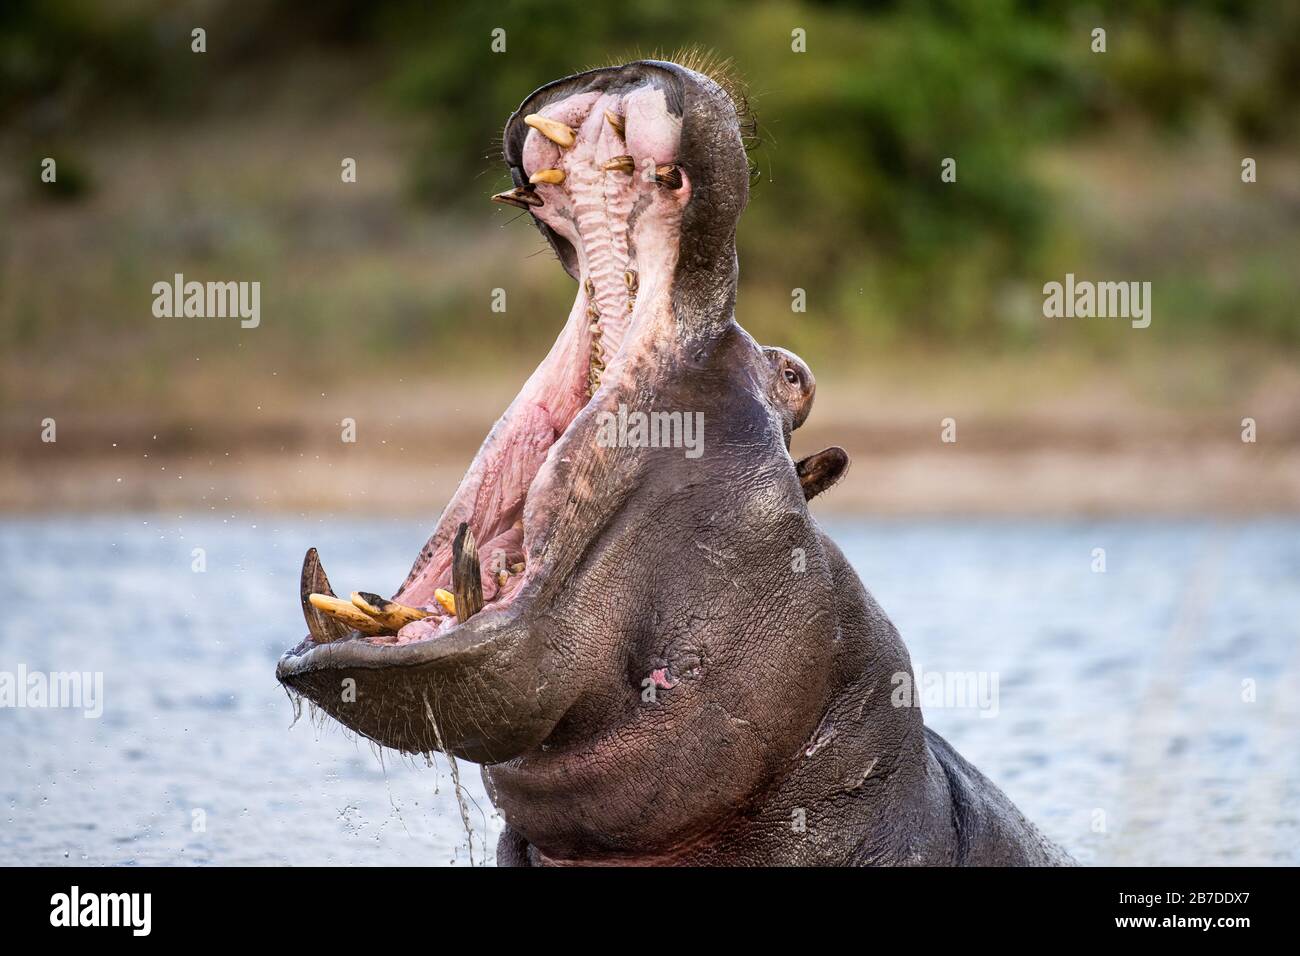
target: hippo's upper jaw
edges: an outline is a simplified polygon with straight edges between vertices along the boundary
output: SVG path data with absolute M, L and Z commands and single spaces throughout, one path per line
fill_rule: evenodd
M 747 172 L 735 107 L 711 80 L 672 64 L 647 61 L 584 73 L 544 87 L 528 98 L 506 125 L 504 155 L 517 188 L 492 198 L 530 211 L 579 287 L 570 315 L 555 344 L 487 437 L 402 586 L 389 602 L 368 592 L 335 599 L 313 549 L 303 566 L 302 599 L 311 634 L 281 659 L 276 676 L 348 726 L 385 745 L 413 753 L 441 749 L 481 762 L 505 760 L 544 741 L 581 691 L 581 683 L 547 626 L 583 558 L 616 512 L 642 462 L 638 450 L 601 442 L 601 412 L 659 408 L 655 395 L 731 323 L 735 284 L 734 229 L 747 195 Z

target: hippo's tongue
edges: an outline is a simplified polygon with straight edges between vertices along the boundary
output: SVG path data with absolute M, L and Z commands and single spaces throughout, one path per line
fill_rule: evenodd
M 605 403 L 635 383 L 620 381 L 630 353 L 642 350 L 671 313 L 669 293 L 676 264 L 682 211 L 692 192 L 689 178 L 676 163 L 682 119 L 671 112 L 663 89 L 649 83 L 613 91 L 587 90 L 542 104 L 535 112 L 512 118 L 506 140 L 522 141 L 511 167 L 519 186 L 492 199 L 529 210 L 554 242 L 566 245 L 566 266 L 579 282 L 571 313 L 554 346 L 487 437 L 397 595 L 385 605 L 326 597 L 312 603 L 318 625 L 321 614 L 378 643 L 404 643 L 438 636 L 483 609 L 503 608 L 522 592 L 540 563 L 547 513 L 568 489 L 554 489 L 543 467 L 557 442 L 589 403 Z M 337 639 L 337 633 L 311 628 L 317 641 Z M 385 611 L 389 616 L 372 627 L 366 619 Z M 391 625 L 403 617 L 410 618 L 398 629 Z

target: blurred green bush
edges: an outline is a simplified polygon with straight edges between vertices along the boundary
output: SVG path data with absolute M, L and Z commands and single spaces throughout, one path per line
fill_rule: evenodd
M 0 7 L 0 116 L 29 145 L 76 128 L 80 118 L 103 110 L 189 116 L 215 94 L 188 52 L 169 39 L 201 19 L 222 40 L 211 43 L 204 69 L 291 62 L 295 50 L 319 47 L 351 49 L 380 65 L 382 96 L 416 134 L 406 160 L 410 198 L 454 216 L 505 180 L 496 152 L 503 120 L 534 86 L 579 69 L 695 44 L 732 59 L 758 120 L 753 201 L 741 232 L 741 261 L 754 314 L 743 318 L 759 336 L 788 324 L 790 288 L 817 290 L 789 345 L 824 352 L 832 332 L 871 342 L 1021 343 L 1044 334 L 1007 303 L 1037 293 L 1042 274 L 1059 277 L 1083 244 L 1051 185 L 1034 166 L 1038 153 L 1101 131 L 1136 127 L 1159 140 L 1186 137 L 1209 125 L 1230 140 L 1262 145 L 1296 142 L 1300 80 L 1300 3 L 1138 0 L 1085 7 L 1026 0 L 898 0 L 891 2 L 696 0 L 685 5 L 639 0 L 604 5 L 584 0 L 508 0 L 499 4 L 266 0 L 200 6 L 201 18 L 160 1 L 107 5 L 81 0 L 9 0 Z M 1148 275 L 1166 278 L 1189 329 L 1247 331 L 1270 341 L 1300 343 L 1293 235 L 1233 263 L 1230 282 L 1213 281 L 1197 267 L 1195 250 L 1172 260 L 1152 249 Z M 1107 53 L 1093 54 L 1090 33 L 1097 26 L 1107 29 Z M 957 184 L 939 181 L 944 157 L 957 159 Z M 790 52 L 791 30 L 806 30 L 807 53 Z M 507 53 L 491 52 L 491 30 L 506 29 Z M 1104 249 L 1085 261 L 1106 262 Z

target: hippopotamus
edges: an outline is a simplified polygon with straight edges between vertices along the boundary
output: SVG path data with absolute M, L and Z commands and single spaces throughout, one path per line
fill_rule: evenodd
M 809 511 L 808 501 L 843 476 L 849 457 L 837 446 L 795 462 L 790 437 L 811 411 L 815 383 L 806 363 L 788 351 L 759 345 L 736 321 L 737 231 L 750 179 L 737 99 L 709 75 L 671 62 L 643 60 L 566 76 L 530 94 L 504 127 L 504 158 L 514 186 L 492 198 L 529 214 L 576 285 L 574 305 L 553 347 L 489 433 L 405 580 L 390 599 L 368 591 L 337 598 L 313 548 L 304 563 L 300 596 L 309 632 L 277 665 L 278 680 L 357 734 L 405 754 L 442 753 L 480 764 L 486 789 L 505 822 L 496 852 L 499 864 L 1036 865 L 1069 862 L 997 788 L 924 723 L 919 707 L 894 705 L 894 680 L 912 669 L 898 632 Z

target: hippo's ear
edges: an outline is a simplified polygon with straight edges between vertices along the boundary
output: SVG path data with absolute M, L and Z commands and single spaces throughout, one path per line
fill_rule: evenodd
M 796 470 L 806 500 L 810 500 L 836 483 L 847 471 L 849 464 L 849 457 L 844 449 L 838 446 L 832 446 L 805 458 L 796 463 Z

